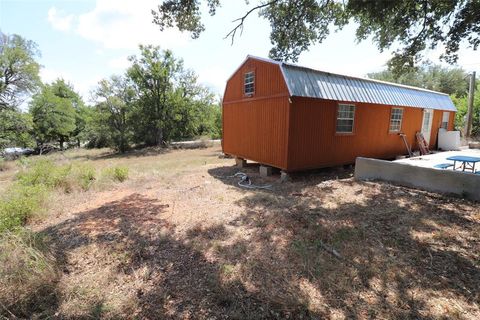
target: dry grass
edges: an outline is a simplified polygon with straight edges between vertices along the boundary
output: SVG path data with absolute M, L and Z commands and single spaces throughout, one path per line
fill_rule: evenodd
M 235 179 L 226 177 L 237 171 L 232 160 L 221 158 L 218 147 L 196 150 L 163 151 L 152 149 L 116 157 L 105 150 L 81 150 L 51 156 L 56 163 L 79 162 L 90 164 L 99 170 L 115 166 L 129 167 L 129 179 L 121 184 L 103 184 L 99 180 L 88 192 L 56 193 L 48 221 L 31 225 L 33 229 L 46 237 L 61 273 L 55 285 L 56 303 L 35 312 L 63 318 L 117 318 L 244 319 L 375 318 L 478 319 L 480 315 L 480 211 L 478 203 L 375 182 L 360 183 L 353 180 L 350 171 L 326 170 L 295 176 L 292 182 L 280 184 L 277 177 L 260 179 L 254 166 L 245 169 L 256 183 L 273 183 L 273 191 L 252 191 L 239 188 Z
M 59 273 L 53 267 L 55 264 L 54 258 L 46 247 L 42 238 L 35 234 L 27 231 L 13 233 L 11 232 L 5 232 L 0 235 L 0 315 L 4 315 L 13 318 L 16 316 L 29 318 L 34 304 L 40 315 L 45 309 L 48 313 L 55 304 L 56 300 L 55 288 Z

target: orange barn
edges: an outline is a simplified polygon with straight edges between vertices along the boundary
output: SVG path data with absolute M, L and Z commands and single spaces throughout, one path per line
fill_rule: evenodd
M 431 149 L 435 148 L 439 127 L 452 131 L 456 109 L 448 95 L 428 90 L 374 80 L 334 74 L 266 59 L 248 56 L 227 82 L 223 100 L 223 152 L 239 158 L 251 160 L 289 172 L 354 163 L 357 156 L 388 159 L 408 152 L 400 134 L 405 133 L 409 146 L 416 147 L 415 132 L 422 132 Z

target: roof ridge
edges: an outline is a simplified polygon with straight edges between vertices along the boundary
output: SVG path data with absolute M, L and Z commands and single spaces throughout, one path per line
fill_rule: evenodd
M 284 62 L 275 60 L 269 58 L 265 58 L 257 56 L 252 55 L 248 54 L 250 55 L 247 55 L 247 59 L 250 58 L 258 60 L 265 62 L 272 63 L 279 65 L 285 64 Z

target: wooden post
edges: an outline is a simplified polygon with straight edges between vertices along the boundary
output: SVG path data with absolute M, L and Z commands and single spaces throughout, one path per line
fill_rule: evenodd
M 468 99 L 468 106 L 466 124 L 465 131 L 465 135 L 467 138 L 470 137 L 471 133 L 472 122 L 474 109 L 473 111 L 473 107 L 474 97 L 475 83 L 475 79 L 476 73 L 474 70 L 470 76 L 469 92 Z

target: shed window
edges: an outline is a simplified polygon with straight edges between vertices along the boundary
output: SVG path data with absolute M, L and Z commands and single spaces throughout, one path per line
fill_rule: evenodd
M 354 120 L 355 112 L 355 105 L 340 104 L 339 103 L 338 108 L 336 127 L 336 132 L 339 133 L 353 133 Z
M 441 124 L 441 128 L 446 129 L 444 130 L 448 130 L 448 126 L 449 120 L 450 112 L 443 112 L 442 122 Z
M 244 82 L 244 91 L 245 95 L 253 95 L 255 90 L 255 73 L 253 72 L 247 72 L 249 73 L 245 73 Z
M 391 113 L 390 124 L 389 131 L 392 132 L 400 132 L 401 128 L 402 121 L 403 115 L 403 109 L 401 108 L 392 108 Z

